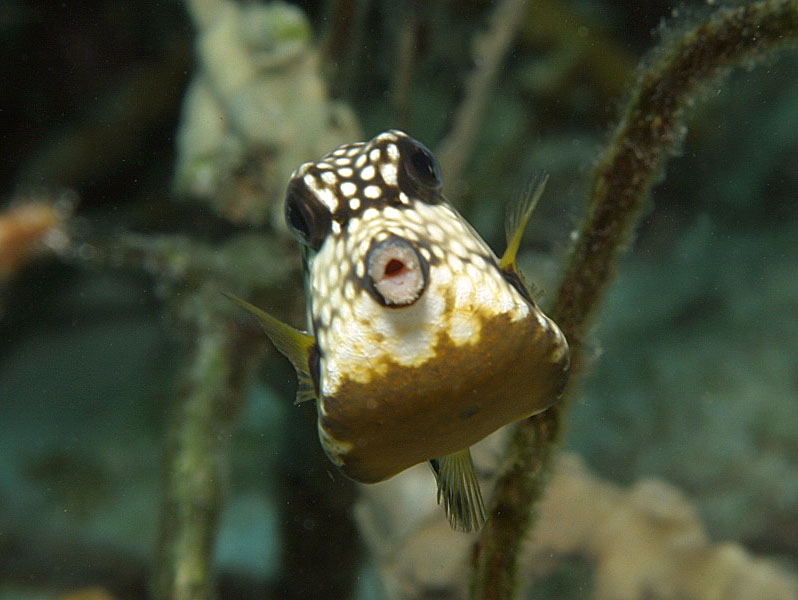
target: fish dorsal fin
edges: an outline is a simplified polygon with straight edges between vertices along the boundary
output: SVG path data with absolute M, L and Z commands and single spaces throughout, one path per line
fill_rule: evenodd
M 486 512 L 480 488 L 469 449 L 466 449 L 434 459 L 429 461 L 435 475 L 438 486 L 437 500 L 439 504 L 443 503 L 443 507 L 452 528 L 467 532 L 480 529 L 486 520 Z
M 311 355 L 316 352 L 315 345 L 315 338 L 306 332 L 297 329 L 281 321 L 246 301 L 231 294 L 223 292 L 224 295 L 251 313 L 257 318 L 265 332 L 278 351 L 288 358 L 297 372 L 298 383 L 296 403 L 314 399 L 316 395 L 314 382 L 311 376 Z
M 505 228 L 507 247 L 499 263 L 499 269 L 520 273 L 515 262 L 524 231 L 531 216 L 544 190 L 549 177 L 547 172 L 539 170 L 532 175 L 522 196 L 508 209 L 505 221 Z

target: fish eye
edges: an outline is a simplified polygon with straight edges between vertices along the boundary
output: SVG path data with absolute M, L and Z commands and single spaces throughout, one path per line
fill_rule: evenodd
M 304 239 L 309 239 L 311 230 L 308 220 L 308 216 L 302 208 L 300 203 L 295 196 L 289 196 L 286 200 L 286 217 L 289 227 L 300 237 Z
M 390 307 L 402 307 L 411 305 L 417 301 L 427 287 L 429 267 L 427 263 L 412 244 L 403 238 L 392 236 L 386 240 L 372 244 L 366 256 L 367 272 L 366 288 L 380 304 Z
M 428 188 L 437 189 L 441 187 L 442 183 L 442 176 L 439 164 L 430 151 L 424 145 L 417 141 L 408 139 L 407 146 L 404 150 L 403 155 L 407 157 L 404 162 L 404 166 L 405 170 L 408 174 L 416 183 Z
M 285 204 L 285 216 L 287 225 L 299 242 L 317 251 L 320 247 L 330 229 L 331 217 L 329 213 L 316 198 L 306 193 L 299 182 L 291 182 L 288 189 Z
M 411 162 L 415 176 L 422 183 L 431 187 L 439 187 L 441 183 L 441 179 L 437 163 L 433 157 L 427 152 L 422 149 L 418 149 L 411 157 Z

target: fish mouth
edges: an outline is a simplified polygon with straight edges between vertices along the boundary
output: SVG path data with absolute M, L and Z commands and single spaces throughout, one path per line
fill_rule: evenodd
M 429 264 L 410 241 L 396 235 L 392 235 L 386 239 L 372 243 L 366 255 L 366 288 L 376 301 L 387 307 L 405 307 L 414 304 L 421 296 L 427 287 L 429 278 Z

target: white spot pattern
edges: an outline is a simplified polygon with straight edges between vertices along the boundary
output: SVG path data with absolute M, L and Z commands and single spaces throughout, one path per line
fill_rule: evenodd
M 390 186 L 398 186 L 397 171 L 397 166 L 392 163 L 382 163 L 379 168 L 380 174 L 386 184 Z
M 321 391 L 323 396 L 334 394 L 345 378 L 366 382 L 374 375 L 373 366 L 381 355 L 405 366 L 419 366 L 434 356 L 436 345 L 444 335 L 457 345 L 478 343 L 484 319 L 505 313 L 513 320 L 524 319 L 533 311 L 543 327 L 550 327 L 548 319 L 538 313 L 504 277 L 496 266 L 498 259 L 468 223 L 442 197 L 438 203 L 428 203 L 399 188 L 399 173 L 405 134 L 393 130 L 379 135 L 370 142 L 353 144 L 336 149 L 316 163 L 304 163 L 294 173 L 333 215 L 331 230 L 318 252 L 308 259 L 308 279 L 310 287 L 310 315 L 321 354 Z M 400 309 L 383 307 L 364 287 L 366 254 L 373 243 L 392 235 L 403 238 L 416 245 L 420 255 L 428 264 L 428 285 L 418 301 Z
M 365 188 L 364 193 L 365 196 L 370 199 L 375 199 L 379 198 L 382 194 L 381 188 L 375 185 L 370 185 Z
M 353 197 L 357 192 L 357 187 L 353 182 L 347 181 L 340 184 L 340 190 L 343 195 L 347 197 Z

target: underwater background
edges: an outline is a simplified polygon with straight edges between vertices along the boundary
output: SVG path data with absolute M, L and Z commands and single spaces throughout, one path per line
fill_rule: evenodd
M 299 250 L 281 220 L 284 188 L 291 170 L 345 142 L 368 139 L 387 128 L 400 128 L 432 148 L 444 166 L 444 192 L 499 254 L 503 251 L 503 211 L 538 167 L 551 173 L 547 189 L 530 223 L 519 260 L 543 307 L 550 305 L 589 196 L 592 174 L 645 55 L 703 18 L 720 2 L 648 3 L 589 0 L 386 2 L 363 0 L 294 3 L 203 0 L 143 4 L 131 1 L 68 3 L 9 0 L 0 8 L 3 130 L 0 174 L 0 599 L 77 599 L 218 598 L 465 598 L 471 536 L 448 530 L 428 472 L 412 470 L 376 487 L 355 485 L 329 464 L 318 443 L 313 406 L 292 404 L 296 382 L 290 365 L 219 291 L 236 292 L 299 326 L 304 312 Z M 519 566 L 522 598 L 796 598 L 798 594 L 798 54 L 794 46 L 712 80 L 689 100 L 685 135 L 654 189 L 586 339 L 584 367 L 571 386 L 562 448 Z M 169 567 L 194 551 L 212 557 L 206 585 L 175 593 L 168 581 L 203 571 L 201 557 L 182 575 Z M 499 433 L 475 457 L 481 476 L 494 475 L 505 438 Z M 182 550 L 174 542 L 181 527 L 198 536 Z

